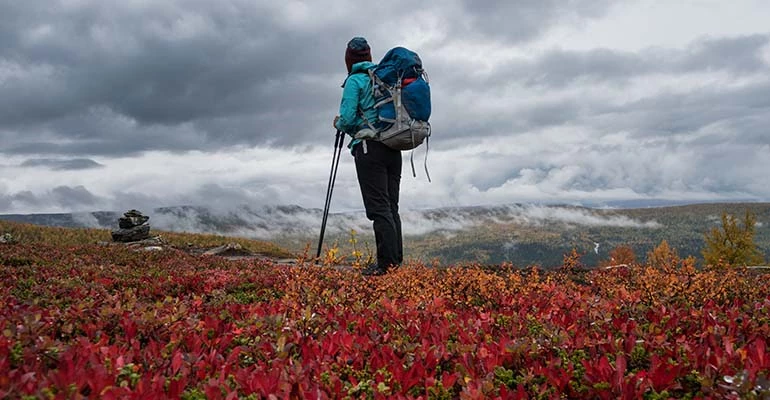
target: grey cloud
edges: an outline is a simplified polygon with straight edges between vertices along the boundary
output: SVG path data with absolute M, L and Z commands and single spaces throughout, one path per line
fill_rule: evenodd
M 761 54 L 762 48 L 770 43 L 770 35 L 765 34 L 725 38 L 709 38 L 698 41 L 687 49 L 686 54 L 678 64 L 686 71 L 695 71 L 707 69 L 726 70 L 742 73 L 754 72 L 767 69 L 768 65 L 763 59 Z
M 41 123 L 27 130 L 19 139 L 13 133 L 0 134 L 0 139 L 11 144 L 4 146 L 5 150 L 13 154 L 104 154 L 124 156 L 155 149 L 177 150 L 181 151 L 205 148 L 207 139 L 206 134 L 197 130 L 190 124 L 179 124 L 170 126 L 152 125 L 140 125 L 129 119 L 108 109 L 93 109 L 88 112 Z M 220 143 L 217 147 L 225 147 L 234 143 L 223 137 L 212 137 Z M 64 136 L 73 140 L 51 141 L 50 137 Z
M 652 48 L 636 52 L 632 52 L 601 48 L 582 51 L 553 49 L 533 60 L 514 60 L 500 65 L 487 75 L 479 77 L 476 83 L 485 86 L 498 82 L 519 82 L 526 87 L 541 86 L 552 88 L 560 88 L 579 83 L 603 82 L 621 85 L 636 77 L 654 74 L 683 74 L 708 71 L 727 71 L 741 76 L 766 70 L 770 72 L 770 68 L 762 57 L 762 50 L 770 41 L 770 34 L 722 38 L 709 38 L 697 40 L 682 50 L 659 48 Z M 458 75 L 468 71 L 456 71 Z
M 740 132 L 736 139 L 738 143 L 762 145 L 766 146 L 770 145 L 770 134 L 768 134 L 768 126 L 770 126 L 770 110 L 765 110 L 754 115 L 750 115 L 734 118 L 724 123 L 725 129 L 734 132 Z
M 129 189 L 116 192 L 110 204 L 113 208 L 128 209 L 150 210 L 160 206 L 193 205 L 202 205 L 208 208 L 213 212 L 227 212 L 240 206 L 251 204 L 268 204 L 280 196 L 267 186 L 257 193 L 253 193 L 243 187 L 252 186 L 245 182 L 240 187 L 227 187 L 217 183 L 203 183 L 200 187 L 190 192 L 171 195 L 161 193 L 139 192 Z
M 56 204 L 69 208 L 93 205 L 97 204 L 99 199 L 84 187 L 82 186 L 71 187 L 67 186 L 58 186 L 51 190 L 51 194 L 52 198 Z
M 518 1 L 496 0 L 477 1 L 469 0 L 461 0 L 461 6 L 455 20 L 451 20 L 454 33 L 472 37 L 484 36 L 496 38 L 502 43 L 519 43 L 533 39 L 551 28 L 554 23 L 564 19 L 579 18 L 596 18 L 604 15 L 612 3 L 606 0 L 572 0 L 567 7 L 563 7 L 565 2 L 558 0 L 528 0 Z
M 8 194 L 0 194 L 0 205 L 6 210 L 31 208 L 47 210 L 92 210 L 100 205 L 104 203 L 104 199 L 93 194 L 83 186 L 66 186 L 62 185 L 45 192 L 37 194 L 27 190 Z
M 576 120 L 581 113 L 581 109 L 585 107 L 585 103 L 581 104 L 573 100 L 562 100 L 558 101 L 551 101 L 543 102 L 527 107 L 516 114 L 520 122 L 520 129 L 524 129 L 541 128 L 551 126 L 564 124 Z
M 352 35 L 365 35 L 371 42 L 375 59 L 404 39 L 410 30 L 394 31 L 389 24 L 371 23 L 373 14 L 383 21 L 408 9 L 417 24 L 428 21 L 436 25 L 419 48 L 431 77 L 434 111 L 432 148 L 455 151 L 494 136 L 492 141 L 535 149 L 515 160 L 475 155 L 483 160 L 461 179 L 437 201 L 442 204 L 475 196 L 456 190 L 471 187 L 482 192 L 512 191 L 509 181 L 546 187 L 532 196 L 627 189 L 641 195 L 692 190 L 727 190 L 734 192 L 755 188 L 762 175 L 747 169 L 766 162 L 751 155 L 770 146 L 766 128 L 770 123 L 769 34 L 701 38 L 680 49 L 657 47 L 633 52 L 599 48 L 582 51 L 534 48 L 532 52 L 546 50 L 532 59 L 516 58 L 486 70 L 484 60 L 452 52 L 470 45 L 499 49 L 498 57 L 532 42 L 557 26 L 601 17 L 617 2 L 584 0 L 504 1 L 474 2 L 463 0 L 417 5 L 405 0 L 365 4 L 348 0 L 282 3 L 245 0 L 138 2 L 106 2 L 87 0 L 78 2 L 0 1 L 0 153 L 31 158 L 23 165 L 67 169 L 95 166 L 87 161 L 100 155 L 131 156 L 153 150 L 205 152 L 251 146 L 309 148 L 332 145 L 331 117 L 337 112 L 343 69 L 344 44 Z M 217 183 L 181 194 L 141 193 L 114 185 L 107 199 L 91 184 L 0 195 L 0 206 L 8 208 L 90 208 L 106 204 L 128 208 L 231 200 L 246 203 L 301 197 L 295 183 L 242 182 L 248 189 L 232 189 Z M 689 152 L 680 164 L 671 161 L 670 175 L 656 166 L 667 153 Z M 560 133 L 580 135 L 574 149 L 550 150 L 545 143 L 559 149 Z M 728 167 L 744 173 L 743 177 L 730 181 Z M 720 78 L 694 89 L 703 76 Z M 442 171 L 430 171 L 440 181 Z M 350 193 L 358 193 L 353 180 Z
M 586 209 L 566 207 L 529 206 L 507 205 L 481 209 L 472 207 L 421 211 L 412 210 L 401 212 L 405 235 L 419 235 L 435 232 L 457 231 L 486 224 L 503 223 L 514 223 L 526 225 L 542 225 L 548 223 L 559 223 L 588 226 L 634 227 L 648 229 L 656 229 L 663 226 L 656 221 L 640 221 L 621 215 Z M 189 207 L 177 209 L 172 212 L 150 212 L 151 224 L 160 230 L 210 231 L 214 228 L 222 229 L 217 233 L 271 239 L 299 234 L 306 236 L 314 235 L 317 231 L 320 210 L 295 207 L 259 207 L 236 206 L 226 209 L 197 208 Z M 330 213 L 326 232 L 333 235 L 348 234 L 352 228 L 359 232 L 370 232 L 371 223 L 362 212 Z
M 631 132 L 633 136 L 646 138 L 691 137 L 699 131 L 713 127 L 715 133 L 691 139 L 699 142 L 717 144 L 727 142 L 736 142 L 752 144 L 770 144 L 767 128 L 770 118 L 770 80 L 761 78 L 754 83 L 737 86 L 729 85 L 706 86 L 686 91 L 665 90 L 636 100 L 613 104 L 605 98 L 594 95 L 589 88 L 563 95 L 557 100 L 538 100 L 534 94 L 522 90 L 522 96 L 536 99 L 530 104 L 500 111 L 482 110 L 483 114 L 468 114 L 470 118 L 459 118 L 452 121 L 441 134 L 443 138 L 462 138 L 471 135 L 510 135 L 563 125 L 575 126 L 598 135 L 619 132 Z M 462 115 L 463 104 L 451 105 L 458 110 L 450 115 Z M 476 95 L 483 99 L 483 91 Z
M 473 105 L 473 99 L 462 99 L 446 105 L 451 108 L 443 113 L 450 118 L 446 120 L 437 119 L 433 124 L 435 132 L 442 140 L 435 145 L 449 148 L 466 145 L 479 137 L 506 136 L 522 134 L 530 131 L 576 123 L 605 107 L 589 97 L 583 98 L 573 97 L 555 100 L 534 100 L 529 104 L 497 110 L 480 109 Z M 483 97 L 484 92 L 479 92 L 478 96 Z
M 45 167 L 54 170 L 79 170 L 105 167 L 103 165 L 92 160 L 80 158 L 76 159 L 61 159 L 39 158 L 31 159 L 25 161 L 20 165 L 23 167 Z
M 4 195 L 5 199 L 10 204 L 16 202 L 28 205 L 35 206 L 40 205 L 41 201 L 32 192 L 27 190 L 12 194 L 8 195 Z
M 761 83 L 734 88 L 724 88 L 718 87 L 695 90 L 687 93 L 677 93 L 665 92 L 618 106 L 608 107 L 604 112 L 615 115 L 607 128 L 634 132 L 638 136 L 656 136 L 689 135 L 712 124 L 723 123 L 743 128 L 741 131 L 734 131 L 733 140 L 747 141 L 760 144 L 770 143 L 770 138 L 766 133 L 766 127 L 756 121 L 766 121 L 770 116 L 770 80 Z
M 178 205 L 183 205 L 187 204 L 180 199 L 160 193 L 142 192 L 128 190 L 122 190 L 114 192 L 112 201 L 107 204 L 110 210 L 125 210 L 136 209 L 145 212 L 161 206 L 166 206 L 171 204 Z
M 256 195 L 241 187 L 234 188 L 232 187 L 225 187 L 219 184 L 213 183 L 209 183 L 202 186 L 191 196 L 195 198 L 194 204 L 200 204 L 205 203 L 210 208 L 215 211 L 226 210 L 230 210 L 240 205 L 255 203 L 256 198 L 261 198 L 261 200 L 278 197 L 276 193 L 266 184 L 263 190 L 256 194 Z M 245 182 L 243 186 L 253 186 L 253 182 Z
M 303 117 L 319 113 L 338 101 L 338 79 L 328 83 L 322 80 L 302 80 L 303 75 L 341 73 L 344 40 L 336 34 L 322 35 L 282 25 L 270 11 L 251 8 L 248 2 L 232 1 L 223 6 L 217 3 L 171 4 L 139 10 L 99 3 L 73 10 L 57 9 L 45 12 L 15 4 L 8 15 L 15 15 L 1 60 L 21 72 L 4 80 L 4 93 L 14 93 L 0 108 L 0 116 L 5 127 L 30 135 L 50 125 L 57 134 L 86 140 L 114 136 L 113 132 L 103 129 L 104 117 L 131 122 L 130 131 L 160 131 L 188 123 L 198 123 L 199 128 L 227 118 L 241 119 L 245 123 L 235 128 L 237 135 L 204 130 L 205 145 L 265 142 L 279 125 L 293 131 L 305 132 L 312 121 Z M 174 37 L 174 24 L 184 24 L 186 18 L 202 26 L 185 37 Z M 153 143 L 141 135 L 133 137 L 157 148 L 173 148 L 176 143 L 163 141 Z M 51 34 L 40 33 L 36 39 L 28 39 L 48 25 Z M 246 122 L 254 118 L 264 119 L 256 128 Z M 339 54 L 329 55 L 328 48 L 341 48 Z M 109 152 L 109 146 L 97 147 L 100 152 Z M 69 150 L 55 147 L 47 149 L 52 152 Z M 73 130 L 67 123 L 78 121 Z
M 90 212 L 79 212 L 71 214 L 73 221 L 81 226 L 89 228 L 103 228 L 100 223 L 98 219 Z
M 635 52 L 600 49 L 581 51 L 552 50 L 531 61 L 514 60 L 500 65 L 488 72 L 471 71 L 469 65 L 436 65 L 434 94 L 435 128 L 442 138 L 442 145 L 453 147 L 462 144 L 465 137 L 510 135 L 562 125 L 580 126 L 589 131 L 610 132 L 629 131 L 641 136 L 687 135 L 717 122 L 732 133 L 739 132 L 742 140 L 760 143 L 766 142 L 765 122 L 769 117 L 770 82 L 757 73 L 770 68 L 762 59 L 762 51 L 770 42 L 770 34 L 716 39 L 700 39 L 680 50 L 656 48 Z M 605 92 L 622 91 L 634 79 L 642 80 L 649 76 L 653 86 L 655 73 L 686 79 L 692 74 L 716 70 L 724 71 L 736 78 L 751 77 L 757 84 L 744 86 L 718 85 L 678 92 L 670 90 L 623 103 L 614 103 L 612 98 L 622 98 L 617 93 L 608 97 Z M 498 105 L 509 103 L 512 96 L 516 99 L 533 99 L 523 104 L 504 109 Z M 609 85 L 609 89 L 593 88 L 596 83 Z
M 238 0 L 220 2 L 176 1 L 142 4 L 87 1 L 81 3 L 3 2 L 0 6 L 0 62 L 7 73 L 0 75 L 4 98 L 0 105 L 2 152 L 66 154 L 123 154 L 154 149 L 179 150 L 221 148 L 236 145 L 258 145 L 289 146 L 320 141 L 339 102 L 339 83 L 344 76 L 343 61 L 344 43 L 356 33 L 370 37 L 376 58 L 400 40 L 388 26 L 371 25 L 366 18 L 354 18 L 357 14 L 387 16 L 415 6 L 406 0 L 366 6 L 350 1 L 285 5 Z M 565 8 L 560 1 L 522 1 L 514 6 L 506 2 L 474 4 L 467 2 L 422 5 L 414 10 L 436 17 L 446 29 L 439 47 L 471 32 L 479 40 L 510 40 L 513 44 L 538 37 L 561 18 L 591 18 L 602 14 L 609 2 L 575 1 Z M 340 16 L 319 19 L 312 16 L 332 9 Z M 295 19 L 291 14 L 304 12 L 311 17 Z M 70 138 L 74 141 L 50 141 L 51 137 Z M 499 25 L 490 23 L 505 16 Z
M 570 84 L 579 79 L 587 79 L 595 81 L 616 80 L 625 81 L 633 76 L 649 72 L 653 69 L 654 60 L 646 60 L 638 54 L 604 49 L 596 49 L 582 52 L 575 51 L 553 50 L 531 64 L 514 68 L 518 73 L 519 78 L 526 86 L 541 85 L 552 87 L 562 87 Z
M 603 135 L 626 131 L 636 138 L 663 140 L 676 137 L 678 142 L 685 142 L 695 145 L 734 143 L 765 145 L 770 143 L 767 127 L 770 122 L 770 80 L 757 76 L 752 84 L 703 86 L 695 89 L 677 91 L 673 89 L 663 90 L 635 100 L 624 102 L 615 102 L 602 93 L 594 94 L 589 86 L 583 86 L 574 91 L 560 92 L 556 99 L 544 100 L 526 88 L 519 89 L 520 98 L 532 98 L 531 102 L 505 109 L 476 106 L 476 98 L 493 103 L 494 96 L 510 96 L 486 85 L 473 85 L 479 89 L 469 97 L 461 93 L 453 97 L 436 99 L 436 105 L 444 106 L 444 110 L 437 107 L 438 112 L 450 117 L 448 122 L 438 118 L 434 125 L 442 140 L 437 145 L 455 147 L 467 143 L 469 137 L 517 135 L 560 126 L 574 127 L 599 139 Z M 650 67 L 639 66 L 637 71 L 652 70 Z
M 209 198 L 203 198 L 197 193 L 186 195 L 169 195 L 165 193 L 143 192 L 132 190 L 130 186 L 126 186 L 123 190 L 114 190 L 109 197 L 103 197 L 95 194 L 83 185 L 71 186 L 62 185 L 55 188 L 37 193 L 28 190 L 6 194 L 0 193 L 0 212 L 19 212 L 15 210 L 37 209 L 41 212 L 58 212 L 63 211 L 72 212 L 114 211 L 134 209 L 143 210 L 151 210 L 160 206 L 173 205 L 198 204 L 211 205 L 217 201 L 231 201 L 230 197 L 225 193 L 214 194 L 220 197 Z
M 764 147 L 765 152 L 751 144 L 743 143 L 738 140 L 734 143 L 723 143 L 718 146 L 698 146 L 698 158 L 696 162 L 699 167 L 694 173 L 695 179 L 691 180 L 704 190 L 711 191 L 736 192 L 744 191 L 755 184 L 761 184 L 762 178 L 758 178 L 763 175 L 761 166 L 765 163 L 766 152 L 770 147 L 766 140 Z

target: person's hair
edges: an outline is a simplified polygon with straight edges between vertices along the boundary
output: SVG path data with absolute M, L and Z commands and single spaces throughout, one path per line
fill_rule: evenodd
M 346 48 L 345 57 L 345 61 L 348 73 L 350 73 L 354 64 L 365 61 L 372 61 L 371 50 L 369 45 L 365 38 L 361 37 L 355 37 L 349 41 Z

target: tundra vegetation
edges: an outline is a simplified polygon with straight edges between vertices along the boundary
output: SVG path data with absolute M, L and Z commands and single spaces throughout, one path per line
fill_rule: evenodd
M 356 271 L 369 255 L 359 246 L 350 256 L 330 247 L 319 261 L 300 254 L 292 266 L 275 260 L 288 254 L 272 244 L 238 239 L 241 246 L 266 257 L 232 260 L 221 257 L 195 255 L 186 248 L 218 246 L 235 238 L 163 233 L 168 245 L 163 251 L 146 251 L 128 246 L 96 243 L 109 237 L 108 230 L 46 228 L 0 221 L 0 231 L 12 239 L 0 244 L 0 398 L 297 398 L 583 398 L 590 399 L 739 398 L 760 399 L 770 397 L 770 288 L 763 270 L 744 267 L 760 261 L 752 250 L 753 221 L 748 214 L 740 225 L 730 216 L 722 217 L 723 228 L 705 233 L 707 263 L 697 268 L 694 256 L 682 257 L 664 240 L 640 261 L 629 247 L 618 246 L 599 266 L 585 266 L 580 251 L 567 252 L 554 270 L 514 266 L 508 263 L 447 265 L 412 261 L 384 277 L 363 277 Z

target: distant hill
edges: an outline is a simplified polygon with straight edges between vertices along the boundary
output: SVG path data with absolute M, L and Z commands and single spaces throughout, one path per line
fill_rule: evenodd
M 758 223 L 755 241 L 770 259 L 770 203 L 710 203 L 705 204 L 623 209 L 599 209 L 571 206 L 553 206 L 518 204 L 402 211 L 406 256 L 429 262 L 436 259 L 443 264 L 464 263 L 497 264 L 510 261 L 517 266 L 538 265 L 549 268 L 560 265 L 563 254 L 574 248 L 584 254 L 583 261 L 588 265 L 594 265 L 618 245 L 630 245 L 641 259 L 664 239 L 683 256 L 694 255 L 699 258 L 706 232 L 719 225 L 722 211 L 741 216 L 747 209 L 756 214 Z M 153 229 L 177 232 L 209 233 L 267 240 L 297 252 L 309 247 L 314 254 L 320 229 L 322 210 L 292 206 L 240 207 L 224 210 L 195 206 L 180 206 L 141 211 L 150 216 L 150 223 Z M 352 250 L 350 240 L 354 230 L 358 248 L 373 251 L 374 246 L 370 223 L 361 210 L 330 214 L 325 244 L 337 243 L 343 252 Z M 60 214 L 0 215 L 0 219 L 50 226 L 74 227 L 115 228 L 121 212 L 100 211 L 83 213 Z

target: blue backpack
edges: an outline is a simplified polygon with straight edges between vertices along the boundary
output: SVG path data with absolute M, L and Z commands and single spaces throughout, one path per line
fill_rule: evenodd
M 370 128 L 377 132 L 377 139 L 389 147 L 398 150 L 412 150 L 424 142 L 428 142 L 431 132 L 431 127 L 428 121 L 431 113 L 430 89 L 427 75 L 424 71 L 420 57 L 414 52 L 403 47 L 395 47 L 387 52 L 377 66 L 369 71 L 375 103 L 375 108 L 378 114 L 378 121 Z M 427 148 L 426 151 L 426 174 L 430 180 L 427 170 Z M 413 159 L 412 153 L 412 169 L 415 177 Z

